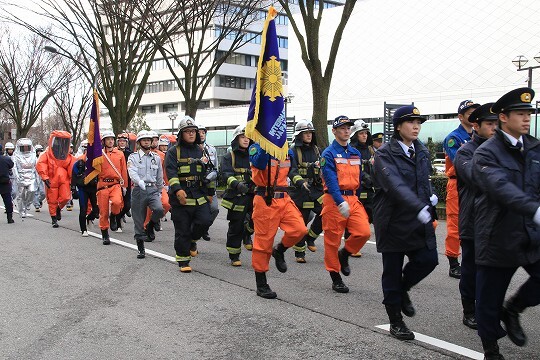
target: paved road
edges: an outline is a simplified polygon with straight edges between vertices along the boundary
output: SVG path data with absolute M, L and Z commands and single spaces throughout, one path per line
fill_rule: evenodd
M 388 323 L 380 290 L 381 259 L 373 244 L 367 243 L 361 259 L 351 259 L 352 274 L 344 280 L 351 290 L 348 295 L 332 292 L 330 277 L 324 269 L 322 251 L 307 254 L 308 264 L 295 264 L 293 250 L 286 253 L 289 269 L 286 274 L 279 273 L 272 262 L 268 276 L 270 285 L 278 294 L 277 301 L 256 297 L 254 276 L 248 251 L 241 254 L 242 268 L 230 267 L 225 247 L 226 212 L 222 210 L 210 232 L 212 241 L 199 241 L 200 255 L 192 261 L 193 274 L 181 274 L 174 263 L 152 256 L 137 261 L 135 250 L 116 244 L 104 247 L 96 237 L 81 238 L 78 228 L 77 206 L 73 212 L 64 211 L 60 229 L 53 229 L 46 211 L 22 221 L 17 215 L 13 226 L 0 221 L 2 248 L 0 266 L 1 292 L 0 358 L 5 359 L 179 359 L 265 359 L 461 359 L 478 358 L 481 345 L 476 333 L 461 325 L 461 308 L 457 280 L 448 277 L 444 248 L 445 222 L 437 230 L 441 265 L 410 294 L 418 312 L 414 318 L 405 320 L 411 329 L 432 339 L 401 342 L 391 337 L 386 330 L 375 327 Z M 540 359 L 540 340 L 539 308 L 526 310 L 522 320 L 530 342 L 525 348 L 518 348 L 505 338 L 500 343 L 502 352 L 509 359 Z M 174 257 L 172 221 L 162 222 L 163 230 L 147 248 Z M 134 245 L 132 221 L 129 217 L 123 234 L 112 233 L 112 238 Z M 452 344 L 471 350 L 465 356 L 448 349 Z M 512 290 L 526 277 L 520 270 L 512 284 Z M 435 345 L 437 338 L 450 344 Z M 96 224 L 90 231 L 100 233 Z M 322 250 L 322 238 L 318 242 Z

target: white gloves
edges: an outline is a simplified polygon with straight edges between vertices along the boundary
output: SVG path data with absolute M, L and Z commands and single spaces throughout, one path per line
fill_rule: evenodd
M 426 224 L 430 222 L 431 220 L 431 215 L 428 209 L 429 207 L 430 206 L 426 206 L 417 214 L 417 218 L 422 224 Z
M 211 181 L 215 181 L 217 178 L 217 173 L 216 171 L 212 171 L 206 175 L 206 180 L 207 180 L 211 182 Z
M 139 180 L 138 184 L 141 189 L 142 190 L 146 190 L 146 185 L 144 181 L 143 180 Z
M 127 192 L 127 188 L 123 187 L 122 188 L 122 192 L 123 196 L 125 196 Z
M 540 206 L 535 213 L 533 219 L 533 220 L 535 224 L 540 226 Z
M 350 214 L 350 207 L 347 201 L 343 201 L 342 203 L 338 205 L 338 209 L 342 216 L 346 218 L 348 218 Z
M 438 198 L 437 195 L 433 194 L 430 198 L 430 201 L 432 206 L 436 206 L 438 202 Z

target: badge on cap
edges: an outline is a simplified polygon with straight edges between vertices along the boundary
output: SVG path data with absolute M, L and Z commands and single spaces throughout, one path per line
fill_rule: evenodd
M 530 103 L 532 99 L 531 94 L 527 92 L 523 93 L 522 93 L 520 97 L 521 101 L 526 103 Z
M 418 115 L 420 114 L 419 110 L 415 107 L 414 109 L 413 107 L 413 114 Z

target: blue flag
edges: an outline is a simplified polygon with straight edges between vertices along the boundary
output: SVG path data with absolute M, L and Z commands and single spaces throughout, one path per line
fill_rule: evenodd
M 284 109 L 284 98 L 282 82 L 282 76 L 276 29 L 274 19 L 277 15 L 276 9 L 271 6 L 263 27 L 261 53 L 259 58 L 256 77 L 250 105 L 245 133 L 247 137 L 260 144 L 261 148 L 277 159 L 284 160 L 288 152 L 286 115 Z
M 94 88 L 93 95 L 93 100 L 90 118 L 90 122 L 88 134 L 88 140 L 85 177 L 84 181 L 86 185 L 101 172 L 101 165 L 103 161 L 102 150 L 99 126 L 99 100 L 97 91 Z

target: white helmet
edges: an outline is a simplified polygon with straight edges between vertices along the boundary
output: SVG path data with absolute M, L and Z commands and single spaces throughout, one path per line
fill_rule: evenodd
M 354 124 L 351 128 L 351 134 L 353 134 L 353 136 L 356 132 L 363 131 L 369 131 L 369 126 L 364 120 L 360 119 L 354 122 Z
M 299 121 L 298 121 L 295 126 L 295 131 L 293 135 L 295 137 L 302 133 L 302 132 L 309 131 L 315 131 L 315 129 L 312 122 L 308 120 L 304 119 Z
M 233 142 L 239 135 L 244 134 L 245 134 L 245 131 L 246 125 L 240 125 L 236 127 L 233 133 Z
M 33 143 L 32 145 L 32 140 L 28 138 L 21 138 L 16 141 L 17 148 L 16 152 L 21 153 L 25 153 L 34 152 Z
M 197 129 L 198 130 L 199 128 L 192 117 L 188 116 L 184 116 L 180 121 L 178 128 L 179 133 L 180 132 L 184 129 L 189 127 L 193 127 Z
M 162 146 L 163 145 L 168 146 L 170 144 L 170 140 L 166 137 L 168 136 L 162 135 L 159 139 L 158 146 Z
M 100 133 L 102 142 L 105 138 L 110 138 L 116 139 L 116 137 L 114 133 L 110 130 L 104 130 L 104 131 Z
M 138 142 L 142 139 L 148 139 L 152 140 L 153 137 L 151 132 L 146 130 L 140 130 L 137 135 L 136 142 Z
M 157 134 L 158 133 L 152 130 L 150 130 L 149 133 L 150 133 L 152 138 L 159 138 L 159 135 Z
M 199 125 L 198 128 L 198 130 L 205 130 L 205 132 L 207 132 L 207 128 L 203 125 Z
M 14 144 L 11 142 L 7 142 L 5 145 L 5 149 L 8 150 L 8 149 L 12 149 L 14 150 L 15 148 Z
M 35 146 L 35 150 L 38 151 L 43 151 L 43 146 L 39 144 L 38 144 L 36 145 Z

